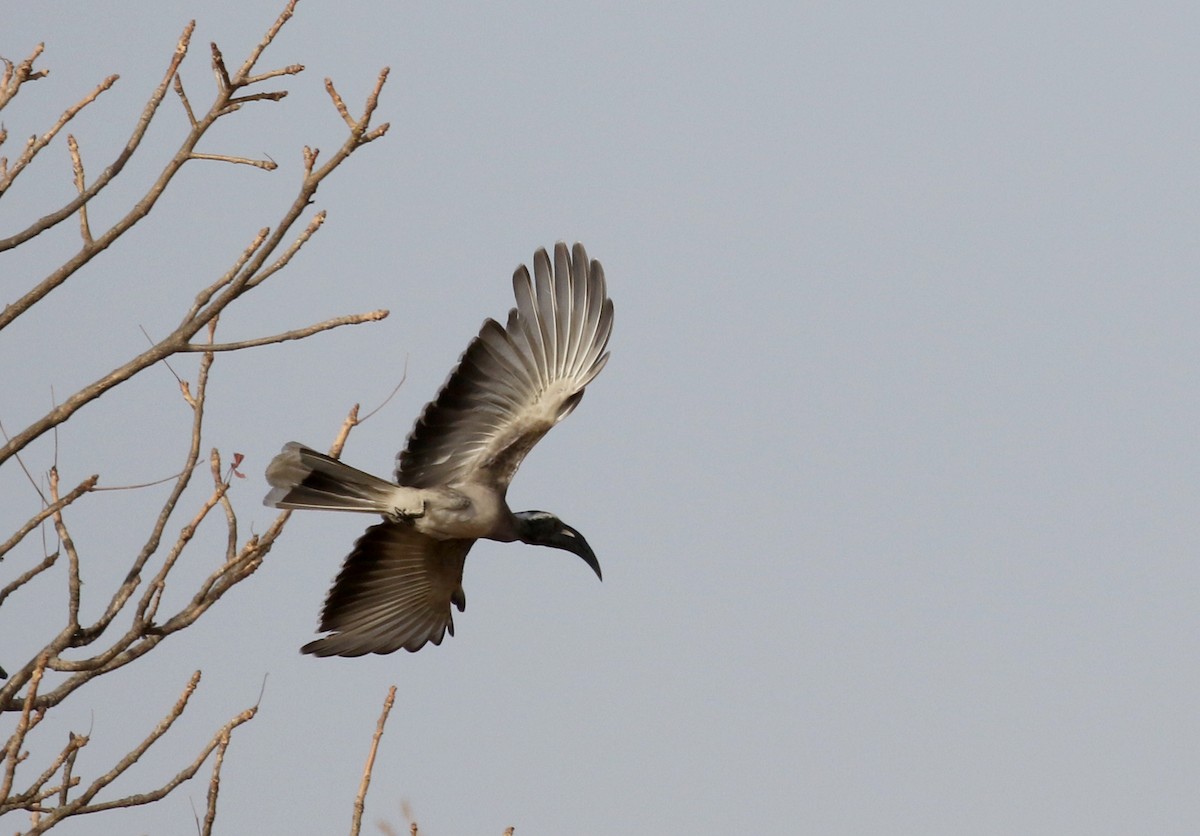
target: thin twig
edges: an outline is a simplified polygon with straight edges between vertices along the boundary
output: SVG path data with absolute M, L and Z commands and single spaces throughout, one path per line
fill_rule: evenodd
M 189 100 L 184 90 L 180 74 L 176 74 L 174 78 L 173 85 L 174 89 L 181 101 L 189 121 L 190 126 L 194 129 L 198 126 L 198 122 L 193 111 Z
M 68 554 L 68 629 L 77 629 L 81 595 L 81 584 L 79 564 L 79 556 L 68 530 L 63 516 L 58 493 L 59 478 L 57 468 L 53 466 L 49 472 L 49 480 L 50 494 L 54 504 L 59 506 L 53 515 L 53 522 L 63 550 Z
M 349 127 L 353 130 L 356 126 L 356 120 L 349 113 L 348 109 L 343 100 L 336 90 L 331 79 L 327 77 L 324 82 L 328 94 L 338 112 Z
M 343 316 L 302 328 L 270 336 L 229 343 L 207 344 L 188 344 L 179 350 L 187 352 L 214 352 L 233 351 L 273 344 L 305 338 L 324 331 L 347 325 L 354 325 L 382 320 L 389 315 L 389 311 L 381 309 L 367 313 Z
M 85 187 L 84 169 L 77 142 L 74 135 L 68 134 L 67 141 L 73 167 L 75 185 L 80 194 L 84 193 Z M 81 235 L 85 246 L 91 245 L 93 241 L 88 220 L 87 209 L 87 204 L 85 203 L 79 208 Z
M 196 22 L 192 20 L 185 28 L 176 45 L 175 51 L 163 80 L 148 101 L 129 140 L 112 164 L 108 166 L 86 191 L 59 209 L 35 222 L 24 230 L 6 239 L 0 239 L 0 252 L 10 249 L 52 227 L 71 215 L 98 193 L 122 170 L 141 142 L 169 84 L 186 54 Z M 11 318 L 0 316 L 0 329 L 22 311 L 16 311 Z
M 85 107 L 93 102 L 103 93 L 114 85 L 120 76 L 112 75 L 105 79 L 92 91 L 67 109 L 50 129 L 40 137 L 31 137 L 23 153 L 11 165 L 3 178 L 0 178 L 0 195 L 5 193 L 14 181 L 40 151 L 48 145 L 67 123 Z
M 215 76 L 221 93 L 226 94 L 232 92 L 233 86 L 224 62 L 223 56 L 216 43 L 210 43 L 212 67 Z
M 220 780 L 220 773 L 224 760 L 224 756 L 231 739 L 230 733 L 226 731 L 220 738 L 215 757 L 207 795 L 206 812 L 201 832 L 203 836 L 211 836 L 213 825 L 215 821 L 217 800 L 219 792 Z
M 314 217 L 293 243 L 269 266 L 258 270 L 256 274 L 246 281 L 246 288 L 253 288 L 261 284 L 286 266 L 294 256 L 322 226 L 326 219 L 328 213 L 324 210 L 320 210 Z
M 244 84 L 247 86 L 255 84 L 265 80 L 286 75 L 295 75 L 304 71 L 305 67 L 301 64 L 293 64 L 282 68 L 251 76 L 245 79 Z
M 194 152 L 190 153 L 190 159 L 197 160 L 204 160 L 224 162 L 247 165 L 270 171 L 275 170 L 278 166 L 274 161 L 266 160 L 258 160 L 242 157 Z
M 378 748 L 388 716 L 393 706 L 397 687 L 393 685 L 389 689 L 373 736 L 371 745 L 358 792 L 355 799 L 350 835 L 356 836 L 360 833 L 362 816 L 364 811 L 365 801 Z
M 49 554 L 38 564 L 20 575 L 0 590 L 0 606 L 8 596 L 28 583 L 38 575 L 55 565 L 60 552 L 56 551 Z
M 18 764 L 24 759 L 20 752 L 28 732 L 37 722 L 33 709 L 37 696 L 38 689 L 48 661 L 48 653 L 43 651 L 38 657 L 29 676 L 27 692 L 23 703 L 21 716 L 5 748 L 5 768 L 3 781 L 0 785 L 0 800 L 7 799 L 11 793 Z
M 406 356 L 401 378 L 395 387 L 383 401 L 374 409 L 357 421 L 361 424 L 365 422 L 371 418 L 385 407 L 395 396 L 403 386 L 406 381 L 408 360 Z
M 0 546 L 0 559 L 15 546 L 32 530 L 50 516 L 73 502 L 85 493 L 94 490 L 101 490 L 96 487 L 99 475 L 92 475 L 86 479 L 55 503 L 46 506 L 18 529 L 13 535 Z
M 6 67 L 0 82 L 0 110 L 17 94 L 21 85 L 26 82 L 41 79 L 49 74 L 49 70 L 43 70 L 33 71 L 32 65 L 42 53 L 45 47 L 44 43 L 38 43 L 28 58 L 15 65 L 9 59 L 0 59 Z
M 354 404 L 349 411 L 336 437 L 329 450 L 329 455 L 335 458 L 339 458 L 350 431 L 360 423 L 358 415 L 359 409 L 359 404 Z

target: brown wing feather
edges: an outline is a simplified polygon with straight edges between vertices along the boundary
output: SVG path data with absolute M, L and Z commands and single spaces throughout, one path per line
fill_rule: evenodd
M 464 610 L 465 598 L 461 584 L 465 557 L 475 541 L 470 539 L 438 540 L 422 535 L 406 524 L 387 522 L 368 528 L 347 557 L 325 601 L 320 628 L 332 634 L 303 646 L 302 652 L 322 656 L 359 656 L 369 653 L 387 654 L 403 648 L 414 653 L 427 643 L 440 644 L 446 632 L 454 634 L 451 603 Z

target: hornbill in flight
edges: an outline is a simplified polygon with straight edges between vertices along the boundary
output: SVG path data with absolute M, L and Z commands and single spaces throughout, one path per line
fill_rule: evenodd
M 504 326 L 488 318 L 433 401 L 425 406 L 397 459 L 394 484 L 291 441 L 266 469 L 271 489 L 264 504 L 278 508 L 356 511 L 383 515 L 385 520 L 368 528 L 346 559 L 324 603 L 319 629 L 329 635 L 306 644 L 301 651 L 323 657 L 390 653 L 402 648 L 414 652 L 428 643 L 440 644 L 446 632 L 454 633 L 451 604 L 464 611 L 463 564 L 471 547 L 479 538 L 549 546 L 574 552 L 601 577 L 600 563 L 581 533 L 546 511 L 510 511 L 505 498 L 510 481 L 530 448 L 579 404 L 585 388 L 605 365 L 614 312 L 600 263 L 589 260 L 581 243 L 571 249 L 559 242 L 552 260 L 543 248 L 535 252 L 533 276 L 523 264 L 512 276 L 516 302 Z

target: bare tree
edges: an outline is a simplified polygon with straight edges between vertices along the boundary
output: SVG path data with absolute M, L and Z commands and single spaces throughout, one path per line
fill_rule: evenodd
M 385 310 L 340 317 L 288 331 L 232 342 L 218 341 L 218 319 L 247 293 L 277 275 L 323 225 L 324 211 L 304 217 L 320 184 L 356 151 L 386 133 L 388 124 L 371 125 L 388 70 L 382 69 L 361 113 L 353 115 L 328 78 L 324 86 L 347 131 L 345 140 L 323 163 L 316 148 L 303 147 L 303 173 L 292 200 L 273 226 L 252 232 L 244 249 L 223 272 L 179 304 L 183 314 L 177 326 L 144 350 L 66 397 L 42 416 L 0 439 L 0 468 L 21 468 L 40 495 L 40 511 L 8 522 L 9 535 L 0 545 L 0 605 L 26 592 L 35 579 L 65 561 L 65 623 L 49 627 L 43 646 L 27 660 L 2 659 L 10 668 L 0 690 L 0 711 L 16 721 L 0 755 L 0 815 L 24 810 L 30 833 L 41 833 L 70 817 L 155 803 L 208 765 L 207 804 L 197 828 L 206 835 L 213 830 L 223 760 L 235 730 L 255 716 L 257 704 L 229 719 L 196 754 L 181 757 L 178 770 L 156 787 L 114 798 L 109 787 L 166 734 L 185 711 L 202 675 L 196 670 L 177 699 L 140 742 L 101 774 L 79 775 L 75 768 L 77 755 L 89 742 L 88 735 L 73 733 L 39 759 L 26 748 L 46 716 L 98 680 L 160 647 L 165 638 L 193 626 L 225 593 L 254 573 L 280 534 L 289 516 L 283 512 L 260 534 L 243 535 L 227 493 L 242 457 L 202 450 L 205 409 L 216 356 L 307 337 L 329 329 L 383 319 Z M 0 332 L 36 307 L 150 213 L 184 166 L 200 161 L 275 169 L 273 160 L 197 152 L 198 143 L 217 123 L 235 118 L 241 109 L 268 107 L 288 94 L 272 86 L 303 71 L 300 65 L 260 70 L 260 59 L 295 12 L 293 0 L 234 71 L 214 42 L 208 57 L 216 82 L 210 105 L 195 107 L 179 75 L 192 47 L 194 20 L 183 29 L 164 72 L 117 157 L 90 180 L 75 136 L 65 135 L 77 194 L 63 205 L 0 240 L 0 253 L 18 247 L 72 219 L 78 224 L 79 248 L 42 278 L 26 287 L 4 287 L 17 298 L 0 311 Z M 186 452 L 183 469 L 171 479 L 168 497 L 146 523 L 145 543 L 132 555 L 124 581 L 114 589 L 89 591 L 104 597 L 82 609 L 81 554 L 71 536 L 71 516 L 102 487 L 100 474 L 64 486 L 56 467 L 27 460 L 31 444 L 77 417 L 82 406 L 108 395 L 146 369 L 183 354 L 200 356 L 194 381 L 179 379 L 180 395 L 191 411 L 190 431 L 179 442 Z M 140 147 L 152 121 L 173 110 L 183 129 L 179 147 L 153 182 L 109 227 L 93 228 L 88 207 L 120 174 Z M 224 559 L 175 610 L 163 606 L 165 590 L 182 555 L 202 526 L 224 526 Z M 104 78 L 41 133 L 32 135 L 10 158 L 0 157 L 0 200 L 6 197 L 43 150 L 55 144 L 79 112 L 96 106 L 119 77 Z M 38 44 L 22 62 L 3 59 L 0 111 L 48 73 L 36 66 L 44 48 Z M 31 535 L 50 528 L 40 560 L 33 549 L 15 549 Z M 353 408 L 331 446 L 336 456 L 358 417 Z M 184 496 L 193 479 L 211 482 L 193 507 Z M 356 827 L 369 778 L 370 763 L 355 810 Z M 166 535 L 168 525 L 182 523 L 178 536 Z M 100 611 L 96 620 L 81 619 L 81 612 Z M 10 138 L 0 127 L 0 152 Z M 384 726 L 381 717 L 372 753 Z

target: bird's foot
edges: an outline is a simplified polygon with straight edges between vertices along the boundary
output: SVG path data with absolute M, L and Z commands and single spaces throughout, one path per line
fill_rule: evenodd
M 388 517 L 392 522 L 409 522 L 425 516 L 425 504 L 423 499 L 416 508 L 406 508 L 394 507 Z

